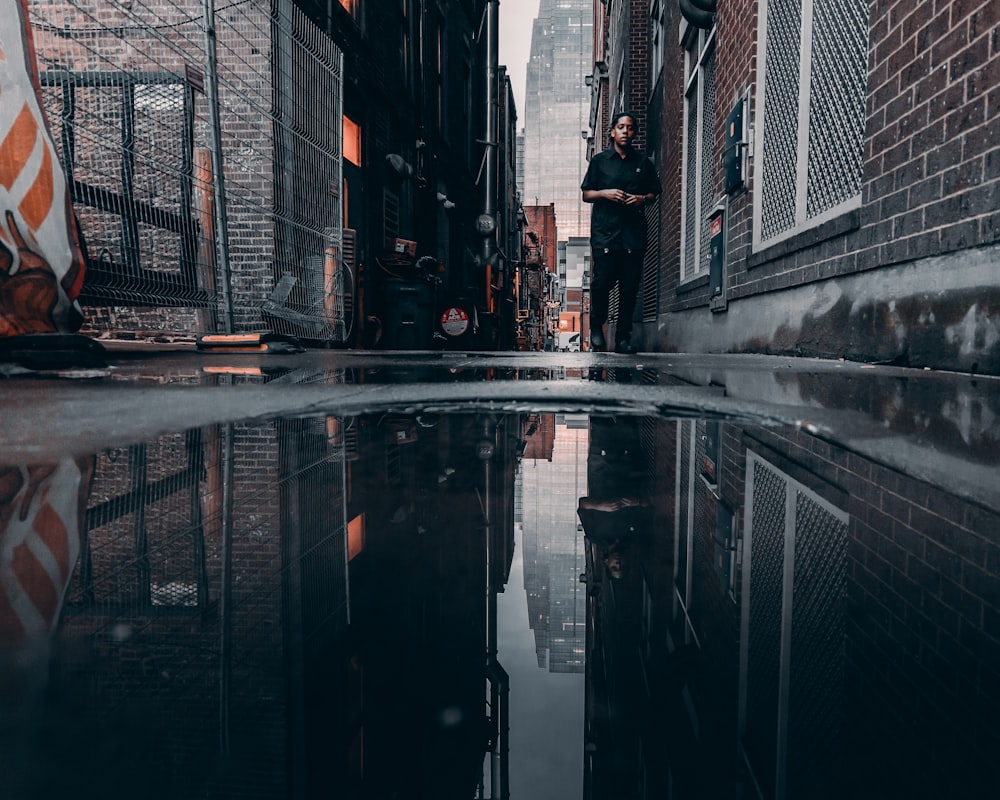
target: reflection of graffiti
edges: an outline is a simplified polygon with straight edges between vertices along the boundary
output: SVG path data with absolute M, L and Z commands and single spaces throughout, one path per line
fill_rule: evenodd
M 49 635 L 55 627 L 80 548 L 81 527 L 94 465 L 93 458 L 76 459 L 65 458 L 53 465 L 0 467 L 0 646 L 18 645 L 30 638 Z
M 38 76 L 24 0 L 0 0 L 0 96 L 4 97 L 0 109 L 0 207 L 4 214 L 4 224 L 0 228 L 0 336 L 76 329 L 80 316 L 74 301 L 82 286 L 84 261 L 64 175 L 58 167 L 58 156 L 38 96 Z

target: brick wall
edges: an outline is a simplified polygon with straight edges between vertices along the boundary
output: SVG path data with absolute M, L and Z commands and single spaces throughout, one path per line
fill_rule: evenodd
M 668 339 L 657 344 L 670 350 L 673 332 L 687 349 L 727 349 L 831 355 L 988 371 L 997 370 L 996 357 L 971 338 L 953 346 L 942 342 L 941 328 L 974 318 L 977 327 L 994 328 L 1000 293 L 981 267 L 1000 239 L 997 193 L 1000 189 L 1000 134 L 997 111 L 1000 100 L 1000 43 L 994 6 L 982 0 L 915 4 L 887 1 L 870 3 L 861 207 L 753 253 L 755 164 L 750 157 L 746 183 L 728 197 L 727 222 L 726 295 L 729 302 L 755 298 L 778 309 L 779 300 L 766 295 L 801 288 L 797 302 L 808 304 L 816 290 L 809 285 L 833 280 L 844 286 L 850 278 L 852 315 L 841 309 L 811 321 L 808 331 L 794 319 L 772 330 L 760 330 L 742 321 L 708 321 L 708 277 L 678 285 L 680 244 L 673 230 L 680 207 L 680 170 L 669 162 L 683 147 L 683 65 L 678 44 L 668 41 L 664 73 L 654 99 L 660 104 L 664 182 L 659 299 L 660 330 Z M 718 6 L 715 35 L 716 80 L 713 176 L 716 197 L 723 197 L 722 151 L 726 116 L 738 98 L 749 96 L 751 124 L 757 111 L 757 0 L 737 0 Z M 893 295 L 879 294 L 879 278 L 865 273 L 892 268 L 905 271 L 910 282 Z M 669 3 L 667 31 L 679 29 L 679 11 Z M 697 329 L 669 315 L 688 312 L 696 316 Z M 933 283 L 932 274 L 945 274 L 952 286 L 939 288 Z M 905 340 L 892 344 L 905 328 Z
M 524 210 L 528 222 L 525 231 L 533 231 L 538 237 L 538 246 L 542 248 L 545 269 L 549 272 L 556 273 L 559 267 L 557 241 L 557 222 L 553 203 L 546 206 L 525 206 Z
M 753 260 L 750 253 L 752 198 L 748 191 L 732 196 L 729 208 L 729 297 L 734 298 L 995 242 L 1000 236 L 996 200 L 1000 175 L 1000 130 L 994 110 L 1000 102 L 1000 53 L 995 16 L 987 2 L 919 4 L 883 2 L 871 6 L 869 75 L 863 204 L 855 229 L 826 234 L 827 241 L 800 241 L 786 248 L 776 247 L 770 258 Z M 756 89 L 756 1 L 746 0 L 720 6 L 717 22 L 717 112 L 716 150 L 721 152 L 725 113 L 744 89 Z M 717 193 L 722 194 L 721 171 L 716 177 Z
M 650 31 L 649 0 L 628 3 L 628 24 L 627 41 L 628 53 L 627 64 L 626 109 L 631 110 L 639 116 L 637 122 L 639 127 L 633 145 L 640 153 L 647 149 L 646 118 L 646 111 L 650 90 L 650 62 L 649 47 Z
M 655 106 L 659 113 L 658 125 L 660 138 L 654 145 L 658 150 L 657 164 L 661 179 L 662 193 L 659 201 L 660 223 L 658 307 L 661 311 L 670 308 L 676 303 L 680 272 L 681 228 L 681 204 L 683 105 L 684 73 L 684 53 L 670 33 L 679 29 L 681 17 L 678 4 L 666 3 L 665 26 L 664 65 L 655 89 L 659 101 Z

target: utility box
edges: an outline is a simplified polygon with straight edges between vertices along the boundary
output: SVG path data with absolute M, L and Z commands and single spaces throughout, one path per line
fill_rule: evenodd
M 726 244 L 725 227 L 726 205 L 723 201 L 713 209 L 709 216 L 709 280 L 710 310 L 719 311 L 726 309 L 725 288 L 725 272 Z
M 747 140 L 745 106 L 747 101 L 742 97 L 734 106 L 726 120 L 724 144 L 722 156 L 724 177 L 724 190 L 727 195 L 731 194 L 743 186 L 745 181 L 748 145 Z

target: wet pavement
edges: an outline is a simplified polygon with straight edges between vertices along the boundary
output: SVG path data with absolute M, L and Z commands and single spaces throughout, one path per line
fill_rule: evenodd
M 743 356 L 309 351 L 285 356 L 130 347 L 112 349 L 108 365 L 44 373 L 0 368 L 0 586 L 5 592 L 0 611 L 0 764 L 6 797 L 295 798 L 888 798 L 997 797 L 1000 690 L 1000 380 L 832 361 Z

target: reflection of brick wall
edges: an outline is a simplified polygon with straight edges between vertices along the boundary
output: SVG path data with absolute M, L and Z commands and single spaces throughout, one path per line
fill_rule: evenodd
M 75 743 L 102 773 L 92 785 L 101 786 L 108 776 L 125 774 L 150 796 L 201 796 L 207 785 L 220 797 L 283 797 L 288 762 L 285 621 L 289 599 L 285 592 L 282 556 L 280 447 L 275 423 L 238 424 L 234 429 L 232 591 L 228 612 L 232 632 L 229 717 L 232 758 L 220 768 L 219 748 L 220 681 L 222 674 L 222 555 L 219 519 L 219 461 L 212 429 L 203 431 L 206 462 L 197 482 L 201 504 L 185 489 L 154 502 L 152 488 L 136 497 L 128 514 L 93 530 L 93 571 L 104 583 L 95 607 L 81 596 L 75 580 L 61 632 L 65 640 L 78 641 L 63 654 L 56 679 L 62 696 L 92 708 L 110 726 L 109 741 L 80 735 Z M 193 513 L 204 512 L 209 606 L 141 604 L 136 597 L 139 564 L 136 560 L 134 530 L 137 514 L 144 513 L 150 540 L 149 568 L 154 580 L 161 574 L 191 580 Z M 135 485 L 137 456 L 123 449 L 101 454 L 90 509 L 128 493 Z M 145 448 L 149 487 L 186 466 L 184 434 L 164 437 Z M 329 512 L 333 496 L 297 492 L 295 476 L 284 476 L 300 497 L 313 498 L 320 508 L 304 512 L 335 525 L 338 518 Z M 324 551 L 327 559 L 342 558 L 343 542 L 331 535 Z M 126 761 L 124 768 L 103 763 L 109 752 Z M 74 716 L 82 727 L 92 727 L 96 717 Z M 166 781 L 168 795 L 155 794 Z M 337 586 L 326 586 L 333 597 Z
M 892 790 L 915 797 L 931 787 L 952 790 L 955 779 L 981 781 L 992 768 L 998 737 L 991 724 L 1000 708 L 993 688 L 1000 682 L 1000 662 L 989 654 L 1000 652 L 1000 640 L 991 621 L 1000 591 L 1000 581 L 991 562 L 1000 516 L 947 492 L 798 432 L 784 435 L 754 429 L 751 435 L 790 462 L 842 491 L 850 518 L 848 530 L 845 658 L 846 680 L 843 700 L 847 715 L 846 745 L 861 767 L 883 775 L 879 761 L 895 760 L 894 780 L 910 780 L 907 786 L 894 785 Z M 738 459 L 736 425 L 725 439 L 730 458 Z M 740 491 L 730 499 L 742 507 L 742 489 L 734 480 L 724 485 Z

